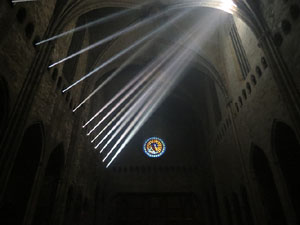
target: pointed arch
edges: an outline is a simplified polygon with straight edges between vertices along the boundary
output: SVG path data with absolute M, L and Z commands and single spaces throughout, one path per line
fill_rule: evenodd
M 51 219 L 57 195 L 57 191 L 60 179 L 61 179 L 63 171 L 65 159 L 64 152 L 64 148 L 62 142 L 52 151 L 48 160 L 47 165 L 45 171 L 45 175 L 43 179 L 41 188 L 39 196 L 38 205 L 33 224 L 39 225 L 45 223 L 45 221 L 51 221 Z
M 284 179 L 286 183 L 287 187 L 295 212 L 298 217 L 299 222 L 300 210 L 300 195 L 299 191 L 300 187 L 299 173 L 300 169 L 300 143 L 295 132 L 290 126 L 283 122 L 275 120 L 273 124 L 272 135 L 272 139 L 271 141 L 273 153 L 278 160 Z
M 251 166 L 253 170 L 257 183 L 259 195 L 261 200 L 261 202 L 264 208 L 264 212 L 268 225 L 274 225 L 278 224 L 285 225 L 287 224 L 280 198 L 273 175 L 268 158 L 262 149 L 255 145 L 252 145 L 251 152 Z
M 25 131 L 16 157 L 14 163 L 7 185 L 6 192 L 0 212 L 1 216 L 1 222 L 5 221 L 4 224 L 22 224 L 26 211 L 30 197 L 32 193 L 32 190 L 39 164 L 42 154 L 44 143 L 44 131 L 43 124 L 39 122 L 29 126 Z

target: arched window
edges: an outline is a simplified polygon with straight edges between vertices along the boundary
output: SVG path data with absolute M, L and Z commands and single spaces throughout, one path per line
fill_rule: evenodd
M 217 124 L 219 124 L 221 122 L 222 118 L 222 114 L 221 112 L 219 99 L 215 83 L 213 80 L 209 79 L 207 79 L 208 81 L 209 89 L 212 100 L 212 104 L 214 112 L 215 118 L 216 125 Z
M 253 75 L 251 75 L 251 83 L 255 86 L 257 83 L 256 77 Z
M 297 216 L 300 221 L 299 215 L 300 217 L 300 181 L 299 177 L 300 165 L 300 144 L 297 138 L 295 133 L 289 126 L 284 123 L 280 122 L 275 122 L 274 126 L 273 135 L 273 147 L 278 157 L 279 162 L 284 178 L 285 179 L 290 196 L 292 202 Z
M 252 91 L 250 83 L 247 82 L 246 87 L 248 94 L 251 94 Z
M 238 113 L 239 111 L 239 107 L 238 103 L 235 103 L 235 106 Z
M 256 66 L 256 72 L 259 78 L 260 77 L 262 76 L 262 72 L 259 66 Z
M 43 224 L 44 221 L 51 221 L 51 217 L 54 207 L 58 185 L 61 177 L 64 166 L 64 153 L 63 146 L 64 145 L 60 144 L 53 150 L 49 158 L 46 168 L 40 192 L 37 210 L 35 215 L 34 224 L 36 225 Z
M 258 146 L 252 146 L 252 156 L 253 156 L 252 160 L 254 172 L 258 184 L 259 192 L 263 206 L 264 206 L 264 210 L 268 225 L 278 225 L 276 224 L 287 225 L 286 220 L 280 200 L 280 198 L 276 186 L 272 171 L 270 167 L 269 162 L 266 156 L 263 151 Z
M 12 169 L 6 190 L 5 196 L 1 207 L 0 214 L 1 222 L 4 224 L 22 224 L 27 208 L 27 204 L 31 194 L 34 181 L 40 160 L 41 155 L 43 146 L 43 128 L 41 124 L 37 123 L 27 128 L 24 134 Z
M 243 97 L 246 101 L 247 99 L 247 94 L 245 89 L 243 89 L 242 92 Z
M 268 66 L 268 64 L 265 58 L 266 57 L 262 57 L 261 59 L 261 63 L 264 69 L 266 69 Z
M 241 96 L 238 97 L 240 107 L 244 106 L 243 105 L 243 101 Z

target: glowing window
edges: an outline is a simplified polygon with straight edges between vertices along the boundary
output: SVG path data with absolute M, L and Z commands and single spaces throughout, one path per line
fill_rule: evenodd
M 144 150 L 145 154 L 149 156 L 149 157 L 156 158 L 161 156 L 165 153 L 166 147 L 166 146 L 163 140 L 157 137 L 154 137 L 147 139 L 144 144 Z

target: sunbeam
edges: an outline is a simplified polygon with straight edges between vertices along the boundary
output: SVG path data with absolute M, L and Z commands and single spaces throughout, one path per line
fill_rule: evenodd
M 84 104 L 93 96 L 99 91 L 109 82 L 114 78 L 127 66 L 137 57 L 139 56 L 150 46 L 151 42 L 149 42 L 147 43 L 139 49 L 133 54 L 116 70 L 104 81 L 90 94 L 76 107 L 73 109 L 73 113 L 74 112 L 78 109 Z
M 158 99 L 159 99 L 162 93 L 160 93 L 167 89 L 165 89 L 165 85 L 168 85 L 170 77 L 172 78 L 172 76 L 169 76 L 168 73 L 164 72 L 163 71 L 162 75 L 157 78 L 139 99 L 133 106 L 131 106 L 130 110 L 124 114 L 122 118 L 118 122 L 109 132 L 99 143 L 95 148 L 98 148 L 101 143 L 117 128 L 118 128 L 116 132 L 113 135 L 106 143 L 99 152 L 102 153 L 104 150 L 113 140 L 133 117 L 135 121 L 136 120 L 142 115 L 141 113 L 145 111 L 149 106 L 148 105 L 154 102 Z M 110 154 L 111 154 L 114 149 L 115 148 L 112 148 L 104 159 L 103 161 L 105 161 Z M 191 36 L 190 32 L 186 37 L 191 37 Z M 170 61 L 170 56 L 166 58 Z M 142 107 L 140 111 L 138 110 Z M 174 58 L 177 57 L 176 55 Z M 136 115 L 134 114 L 139 113 Z M 164 85 L 161 84 L 166 84 Z
M 147 35 L 135 42 L 131 45 L 125 49 L 124 49 L 96 68 L 84 76 L 80 79 L 75 82 L 65 89 L 62 91 L 65 92 L 67 91 L 76 85 L 89 77 L 98 71 L 114 61 L 127 53 L 144 42 L 146 41 L 154 35 L 162 31 L 167 27 L 172 24 L 177 20 L 185 15 L 188 11 L 189 10 L 185 10 L 185 11 L 176 16 L 169 21 L 164 24 L 158 28 L 151 32 L 147 34 Z
M 132 87 L 128 93 L 123 97 L 109 113 L 105 116 L 103 118 L 88 134 L 89 135 L 108 117 L 121 105 L 146 82 L 148 82 L 153 73 L 164 63 L 168 60 L 169 60 L 170 55 L 175 54 L 173 53 L 177 50 L 173 48 L 170 49 L 155 60 L 148 66 L 142 71 L 140 72 L 134 80 L 140 80 L 132 85 L 131 84 Z M 148 74 L 145 76 L 143 75 Z M 125 88 L 128 89 L 130 88 Z
M 148 107 L 144 106 L 138 113 L 133 120 L 122 134 L 106 156 L 103 161 L 105 161 L 121 142 L 122 141 L 124 142 L 122 144 L 106 166 L 107 167 L 112 163 L 124 148 L 132 138 L 149 118 L 152 114 L 175 86 L 181 77 L 183 71 L 192 59 L 194 54 L 191 50 L 199 43 L 204 44 L 209 37 L 208 36 L 209 33 L 202 30 L 197 34 L 193 34 L 193 37 L 191 41 L 187 42 L 184 51 L 172 58 L 174 59 L 163 73 L 167 74 L 165 78 L 166 81 L 160 91 L 156 91 L 155 96 L 153 102 L 147 102 Z M 216 25 L 212 19 L 211 24 L 215 26 Z M 172 74 L 172 76 L 167 76 L 168 74 Z M 125 142 L 123 140 L 126 136 Z
M 107 16 L 88 23 L 77 27 L 73 29 L 66 31 L 47 39 L 41 41 L 36 43 L 35 45 L 40 45 L 57 39 L 76 32 L 83 30 L 87 28 L 102 24 L 110 21 L 122 16 L 124 16 L 134 11 L 139 9 L 144 6 L 148 4 L 153 1 L 149 1 L 149 2 L 144 3 L 136 6 L 132 8 L 123 10 L 119 12 L 111 14 Z M 28 0 L 26 1 L 31 1 L 29 0 Z
M 50 65 L 49 68 L 51 68 L 57 65 L 75 57 L 85 52 L 95 48 L 116 38 L 120 36 L 130 32 L 138 28 L 150 23 L 163 16 L 168 14 L 169 13 L 175 9 L 167 9 L 167 10 L 160 12 L 148 18 L 147 18 L 140 22 L 134 24 L 107 37 L 99 41 L 80 50 Z

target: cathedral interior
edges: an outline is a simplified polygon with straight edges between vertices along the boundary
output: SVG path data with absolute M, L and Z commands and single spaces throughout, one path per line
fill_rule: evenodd
M 6 225 L 300 225 L 300 0 L 1 0 L 0 6 L 0 223 Z

